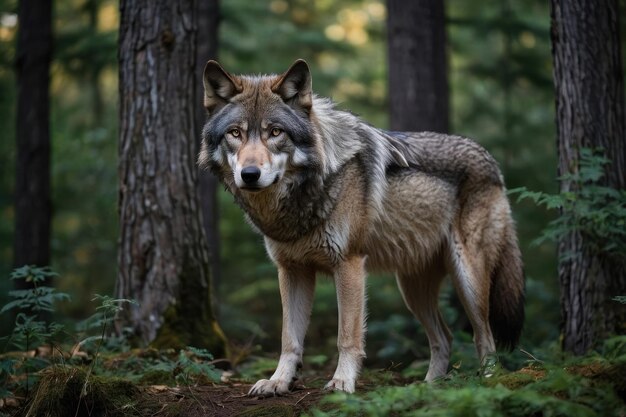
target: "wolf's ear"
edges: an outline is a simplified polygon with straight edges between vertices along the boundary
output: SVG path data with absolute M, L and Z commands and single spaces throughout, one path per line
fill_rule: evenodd
M 312 105 L 312 82 L 309 68 L 306 62 L 301 59 L 297 59 L 292 65 L 276 82 L 272 87 L 272 91 L 280 95 L 287 104 L 300 107 L 306 110 L 310 109 Z
M 209 114 L 213 114 L 217 110 L 226 104 L 230 98 L 242 91 L 241 85 L 214 60 L 209 60 L 206 65 L 203 73 L 204 95 L 204 106 Z

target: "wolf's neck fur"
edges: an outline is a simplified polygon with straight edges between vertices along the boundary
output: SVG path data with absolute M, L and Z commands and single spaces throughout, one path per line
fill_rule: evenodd
M 334 209 L 338 198 L 341 192 L 341 182 L 336 180 L 336 176 L 332 176 L 325 183 L 314 177 L 302 178 L 296 181 L 285 181 L 258 193 L 244 193 L 238 190 L 235 194 L 236 201 L 244 210 L 249 220 L 265 235 L 276 241 L 287 242 L 296 240 L 308 234 L 326 221 Z
M 359 175 L 367 175 L 374 178 L 364 178 L 372 212 L 376 214 L 381 213 L 386 184 L 385 171 L 387 166 L 394 161 L 402 163 L 403 157 L 388 139 L 383 132 L 367 124 L 351 113 L 335 109 L 334 104 L 328 99 L 314 97 L 311 118 L 313 123 L 318 163 L 292 176 L 286 176 L 276 185 L 257 193 L 242 192 L 232 183 L 226 185 L 234 195 L 237 202 L 244 210 L 252 223 L 264 234 L 272 239 L 285 242 L 297 240 L 323 224 L 330 216 L 342 191 L 340 177 L 346 174 L 348 164 L 359 170 Z

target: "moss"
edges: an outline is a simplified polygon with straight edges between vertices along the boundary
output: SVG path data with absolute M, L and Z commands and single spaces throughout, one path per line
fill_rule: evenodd
M 567 372 L 588 378 L 595 382 L 605 383 L 613 387 L 613 389 L 620 398 L 626 398 L 626 378 L 623 377 L 626 375 L 626 362 L 622 362 L 614 364 L 610 364 L 606 362 L 588 362 L 590 363 L 573 365 L 566 368 Z
M 39 416 L 62 417 L 72 415 L 112 416 L 128 416 L 137 415 L 135 407 L 138 390 L 131 382 L 122 379 L 97 376 L 90 376 L 87 380 L 87 372 L 81 368 L 58 366 L 52 366 L 42 371 L 40 379 L 26 407 L 26 416 Z
M 500 384 L 511 390 L 515 390 L 530 384 L 536 381 L 536 378 L 526 373 L 513 372 L 505 375 L 500 376 L 496 378 L 492 378 L 485 381 L 485 385 L 492 387 Z
M 507 372 L 502 369 L 496 373 L 493 377 L 487 378 L 483 378 L 483 381 L 486 386 L 493 387 L 500 384 L 509 389 L 514 390 L 521 388 L 538 381 L 542 379 L 546 376 L 546 370 L 540 367 L 534 366 L 529 366 L 513 372 Z
M 159 330 L 156 337 L 151 346 L 158 349 L 165 348 L 182 349 L 188 346 L 208 349 L 216 357 L 228 356 L 226 338 L 213 313 L 210 292 L 208 283 L 204 283 L 197 277 L 208 276 L 208 266 L 193 260 L 187 260 L 180 275 L 179 293 L 177 301 L 169 306 L 163 315 L 163 324 Z
M 240 417 L 291 417 L 296 415 L 292 405 L 282 404 L 275 404 L 273 405 L 265 406 L 263 405 L 255 406 L 235 415 L 235 416 Z
M 141 377 L 137 382 L 138 385 L 163 385 L 174 386 L 176 385 L 176 381 L 172 373 L 164 370 L 150 370 L 143 373 Z
M 377 370 L 365 369 L 360 377 L 360 381 L 362 385 L 375 387 L 383 385 L 400 385 L 406 381 L 400 378 L 398 374 L 388 370 L 379 369 Z
M 595 379 L 611 384 L 617 395 L 621 398 L 626 398 L 626 378 L 624 377 L 626 374 L 626 363 L 620 363 L 618 364 L 612 365 L 604 369 L 594 376 L 594 380 Z

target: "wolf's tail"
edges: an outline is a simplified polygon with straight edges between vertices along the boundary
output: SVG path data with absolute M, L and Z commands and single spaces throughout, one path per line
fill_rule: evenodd
M 489 319 L 496 344 L 498 348 L 511 351 L 518 344 L 524 321 L 524 296 L 525 282 L 521 255 L 512 221 L 510 221 L 505 230 L 503 245 L 499 258 L 493 271 L 491 277 Z

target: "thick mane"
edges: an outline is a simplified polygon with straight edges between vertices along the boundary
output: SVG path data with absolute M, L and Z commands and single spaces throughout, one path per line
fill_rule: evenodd
M 407 161 L 402 151 L 397 147 L 398 141 L 383 131 L 366 123 L 352 113 L 336 109 L 335 104 L 328 98 L 313 97 L 312 118 L 325 155 L 323 170 L 324 177 L 328 177 L 339 170 L 348 162 L 356 158 L 363 166 L 371 178 L 366 178 L 371 198 L 371 204 L 377 213 L 382 209 L 382 203 L 387 186 L 386 173 L 387 168 L 392 165 L 407 167 Z

